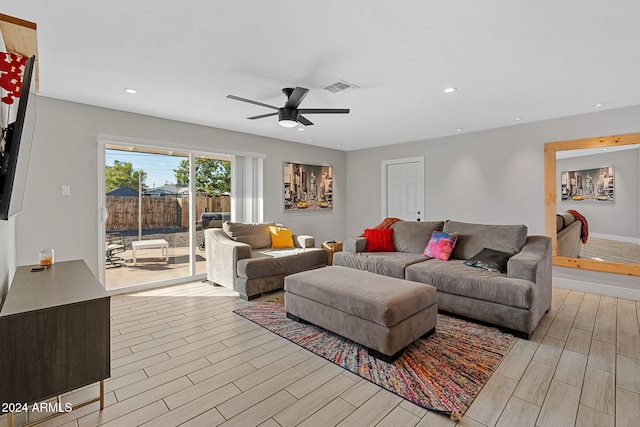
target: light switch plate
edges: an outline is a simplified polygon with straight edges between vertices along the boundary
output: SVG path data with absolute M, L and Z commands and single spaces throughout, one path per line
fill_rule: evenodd
M 70 185 L 62 185 L 61 188 L 61 195 L 64 196 L 70 196 Z

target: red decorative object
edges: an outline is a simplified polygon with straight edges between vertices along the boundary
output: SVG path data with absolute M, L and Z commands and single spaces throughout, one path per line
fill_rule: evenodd
M 5 52 L 0 52 L 0 87 L 8 93 L 1 99 L 2 103 L 10 105 L 14 103 L 14 98 L 19 98 L 21 90 L 23 73 L 27 58 L 23 56 Z

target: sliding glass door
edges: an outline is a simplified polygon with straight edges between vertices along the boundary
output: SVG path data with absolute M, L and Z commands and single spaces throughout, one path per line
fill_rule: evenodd
M 231 219 L 231 156 L 182 150 L 105 143 L 104 151 L 104 208 L 101 232 L 104 238 L 104 282 L 107 289 L 112 291 L 124 288 L 149 286 L 173 283 L 203 277 L 206 272 L 206 264 L 204 248 L 204 227 L 221 227 L 223 221 Z

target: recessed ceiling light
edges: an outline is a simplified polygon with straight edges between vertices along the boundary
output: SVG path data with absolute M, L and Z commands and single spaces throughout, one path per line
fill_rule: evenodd
M 297 130 L 302 132 L 306 130 L 303 128 L 297 128 L 299 129 Z
M 337 144 L 337 147 L 342 147 L 342 144 Z
M 460 132 L 464 130 L 463 128 L 457 128 L 457 132 Z
M 138 92 L 134 89 L 130 88 L 125 88 L 124 91 L 130 94 L 134 94 Z
M 600 102 L 602 103 L 597 103 L 593 105 L 596 107 L 601 107 L 605 105 L 607 103 L 605 102 Z
M 457 88 L 453 87 L 449 87 L 444 90 L 445 93 L 451 93 L 457 91 Z
M 522 119 L 522 117 L 516 117 L 515 120 L 517 121 L 521 121 Z
M 312 138 L 308 138 L 308 142 L 310 142 L 314 140 Z

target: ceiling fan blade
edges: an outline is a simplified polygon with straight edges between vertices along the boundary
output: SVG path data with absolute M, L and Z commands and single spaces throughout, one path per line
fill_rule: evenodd
M 277 107 L 259 102 L 240 97 L 233 95 L 227 95 L 227 98 L 252 104 L 261 106 L 273 109 L 278 109 L 278 107 Z
M 346 114 L 350 113 L 350 109 L 298 109 L 299 113 L 304 114 Z
M 309 126 L 315 124 L 313 123 L 303 116 L 299 114 L 298 117 L 298 122 L 306 126 Z
M 253 120 L 268 117 L 278 115 L 278 112 L 274 112 L 276 113 L 270 113 L 256 116 L 248 117 L 247 119 Z
M 285 108 L 289 108 L 296 109 L 308 93 L 309 89 L 304 88 L 300 87 L 296 87 L 288 98 L 288 100 L 285 105 Z

